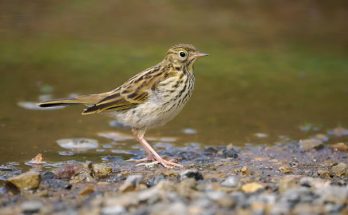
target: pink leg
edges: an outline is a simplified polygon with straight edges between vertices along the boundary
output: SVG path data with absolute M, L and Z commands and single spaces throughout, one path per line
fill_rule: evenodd
M 134 135 L 137 140 L 144 148 L 147 154 L 147 156 L 146 160 L 154 160 L 162 165 L 167 168 L 179 167 L 182 168 L 183 166 L 179 164 L 163 159 L 151 146 L 144 138 L 145 130 L 142 130 L 132 129 Z

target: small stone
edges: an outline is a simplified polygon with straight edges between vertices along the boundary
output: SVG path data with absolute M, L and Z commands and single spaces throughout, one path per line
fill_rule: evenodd
M 313 138 L 312 139 L 308 139 L 300 140 L 299 143 L 300 147 L 302 151 L 309 151 L 313 149 L 318 149 L 322 147 L 323 146 L 323 142 L 320 140 Z
M 348 145 L 342 142 L 337 143 L 330 146 L 336 151 L 348 152 Z
M 23 214 L 27 214 L 38 213 L 41 209 L 43 206 L 43 205 L 40 201 L 36 201 L 32 200 L 34 201 L 27 201 L 22 203 L 21 205 L 21 209 Z
M 139 185 L 143 178 L 143 176 L 141 175 L 132 175 L 128 176 L 124 183 L 123 183 L 119 189 L 121 192 L 125 192 L 134 191 Z
M 329 178 L 330 176 L 330 172 L 326 169 L 319 169 L 317 172 L 319 176 L 325 178 Z
M 235 149 L 234 149 L 232 144 L 230 144 L 225 148 L 227 149 L 223 149 L 222 153 L 225 158 L 238 158 L 238 151 Z
M 102 208 L 101 213 L 103 215 L 122 215 L 126 213 L 126 209 L 124 207 L 120 206 L 116 206 L 118 205 L 114 206 L 110 206 Z
M 235 200 L 231 197 L 226 194 L 225 192 L 219 191 L 210 191 L 205 194 L 209 197 L 208 198 L 214 201 L 219 205 L 224 208 L 230 208 L 235 206 L 236 204 Z
M 252 182 L 250 183 L 244 184 L 241 189 L 243 189 L 241 190 L 247 193 L 251 193 L 255 192 L 264 188 L 264 186 L 256 182 Z
M 177 201 L 169 204 L 164 203 L 158 204 L 157 204 L 151 207 L 151 212 L 148 214 L 155 215 L 169 215 L 188 214 L 188 210 L 186 205 L 183 202 Z
M 195 188 L 197 183 L 196 184 L 196 180 L 192 178 L 188 178 L 186 179 L 181 181 L 177 186 L 177 192 L 182 196 L 190 197 L 194 191 Z
M 295 205 L 295 206 L 293 210 L 293 214 L 299 214 L 303 215 L 312 214 L 323 214 L 323 206 L 321 205 L 316 205 L 314 208 L 313 205 L 306 203 L 302 203 Z
M 215 147 L 214 147 L 208 147 L 204 149 L 204 154 L 207 155 L 214 155 L 219 152 L 218 151 Z
M 139 202 L 147 202 L 148 204 L 152 204 L 158 201 L 160 198 L 161 191 L 156 187 L 153 187 L 149 189 L 145 189 L 137 193 L 137 198 Z
M 38 172 L 31 171 L 24 173 L 10 178 L 6 181 L 9 183 L 17 187 L 18 189 L 23 190 L 35 189 L 39 187 L 41 179 L 40 175 Z
M 162 174 L 167 177 L 175 177 L 179 176 L 179 175 L 178 171 L 176 171 L 172 169 L 166 169 L 162 171 Z
M 94 177 L 100 178 L 104 178 L 108 176 L 112 173 L 112 169 L 111 167 L 107 165 L 102 163 L 97 163 L 99 164 L 92 164 L 92 172 Z
M 327 186 L 328 184 L 326 183 L 329 183 L 323 180 L 324 179 L 309 177 L 304 177 L 299 180 L 299 184 L 303 187 L 310 187 L 316 189 L 320 188 L 321 187 Z
M 348 169 L 348 168 L 347 164 L 343 163 L 337 163 L 339 164 L 335 165 L 331 168 L 331 173 L 332 171 L 333 175 L 338 176 L 338 177 L 347 175 Z
M 281 193 L 285 192 L 290 189 L 296 187 L 298 187 L 298 183 L 300 178 L 300 176 L 294 175 L 286 175 L 280 179 L 278 183 L 279 189 L 279 190 Z
M 237 187 L 239 185 L 240 181 L 239 177 L 235 176 L 230 176 L 224 180 L 221 184 L 222 186 L 229 187 Z
M 183 180 L 187 178 L 194 178 L 196 180 L 203 180 L 203 176 L 198 170 L 194 169 L 188 169 L 190 170 L 186 170 L 180 173 L 180 180 Z
M 342 127 L 338 127 L 334 129 L 329 131 L 328 133 L 331 135 L 338 137 L 348 136 L 348 129 Z
M 240 170 L 240 172 L 244 175 L 250 175 L 250 171 L 248 167 L 247 166 L 243 166 Z
M 288 174 L 293 173 L 293 169 L 291 167 L 287 166 L 280 166 L 279 169 L 280 172 L 284 174 Z
M 172 191 L 176 188 L 174 183 L 170 181 L 166 180 L 163 180 L 159 182 L 154 188 L 159 190 L 162 191 Z
M 150 187 L 152 187 L 156 185 L 161 181 L 165 179 L 164 175 L 160 174 L 162 175 L 159 175 L 155 176 L 148 180 L 147 185 Z
M 69 179 L 81 172 L 83 169 L 84 168 L 83 165 L 79 164 L 66 164 L 68 165 L 64 165 L 64 166 L 54 170 L 53 172 L 58 178 L 63 179 Z
M 94 192 L 95 192 L 95 186 L 91 184 L 88 184 L 90 185 L 87 185 L 83 188 L 82 188 L 79 194 L 82 195 L 88 195 Z
M 70 189 L 72 185 L 68 182 L 66 180 L 58 179 L 57 180 L 57 176 L 54 173 L 50 172 L 46 172 L 41 174 L 41 181 L 40 186 L 43 186 L 46 190 L 47 188 L 52 189 L 56 189 L 54 190 L 61 189 Z
M 38 165 L 46 163 L 44 160 L 43 155 L 40 153 L 38 154 L 28 162 L 27 163 L 27 164 L 32 165 Z

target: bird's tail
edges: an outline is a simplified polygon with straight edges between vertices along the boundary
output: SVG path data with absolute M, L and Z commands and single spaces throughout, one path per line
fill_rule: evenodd
M 57 99 L 44 102 L 37 104 L 41 107 L 45 107 L 64 106 L 73 105 L 75 104 L 92 105 L 96 103 L 105 97 L 109 95 L 109 92 L 105 93 L 96 94 L 84 95 L 80 95 L 73 98 L 71 98 Z
M 61 99 L 53 100 L 44 102 L 37 104 L 41 107 L 48 107 L 61 106 L 65 106 L 77 104 L 85 104 L 77 99 L 73 98 L 70 99 Z

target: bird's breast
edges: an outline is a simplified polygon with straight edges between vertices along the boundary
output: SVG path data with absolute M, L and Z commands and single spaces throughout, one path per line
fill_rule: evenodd
M 185 101 L 191 96 L 194 86 L 194 78 L 193 74 L 187 74 L 189 75 L 177 76 L 171 77 L 159 83 L 157 87 L 154 92 L 154 95 L 162 105 L 166 106 L 171 104 L 172 103 L 181 103 Z

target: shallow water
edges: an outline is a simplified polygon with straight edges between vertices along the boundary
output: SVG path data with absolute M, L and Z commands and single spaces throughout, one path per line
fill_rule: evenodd
M 132 75 L 160 61 L 169 46 L 178 41 L 197 41 L 193 43 L 203 51 L 208 52 L 210 56 L 197 62 L 195 66 L 196 88 L 192 99 L 179 116 L 166 126 L 148 131 L 148 136 L 152 137 L 152 142 L 164 144 L 170 142 L 180 145 L 196 143 L 203 145 L 223 145 L 231 143 L 236 145 L 253 144 L 273 144 L 288 138 L 298 139 L 312 133 L 324 133 L 337 126 L 348 127 L 348 58 L 344 49 L 345 41 L 342 34 L 330 34 L 330 32 L 339 32 L 341 26 L 339 22 L 329 28 L 328 32 L 315 28 L 320 23 L 327 24 L 327 19 L 323 16 L 321 21 L 310 23 L 311 29 L 305 34 L 298 33 L 307 26 L 295 28 L 295 24 L 278 14 L 272 14 L 270 19 L 264 17 L 266 9 L 259 5 L 245 5 L 235 13 L 220 7 L 212 7 L 209 16 L 215 16 L 217 20 L 210 20 L 206 23 L 198 18 L 193 20 L 197 25 L 193 31 L 190 24 L 181 25 L 176 21 L 169 22 L 176 31 L 167 32 L 164 24 L 169 20 L 141 20 L 152 24 L 145 29 L 129 28 L 119 32 L 114 28 L 109 29 L 112 23 L 105 23 L 98 29 L 107 31 L 116 38 L 87 29 L 82 33 L 75 29 L 75 25 L 48 16 L 47 23 L 33 22 L 27 29 L 20 26 L 7 26 L 1 45 L 0 114 L 0 164 L 11 161 L 26 162 L 39 153 L 43 153 L 46 160 L 55 161 L 71 159 L 84 160 L 100 160 L 107 156 L 118 156 L 129 158 L 138 153 L 138 146 L 134 140 L 113 141 L 98 135 L 97 133 L 115 131 L 130 134 L 126 129 L 110 127 L 111 119 L 104 115 L 80 116 L 83 107 L 77 106 L 56 110 L 30 110 L 30 104 L 18 102 L 37 102 L 41 99 L 65 97 L 75 93 L 82 94 L 101 92 L 113 89 Z M 56 141 L 60 139 L 80 137 L 98 139 L 98 148 L 80 152 L 72 152 L 59 146 Z M 274 19 L 279 17 L 289 25 L 289 35 L 284 39 L 283 32 L 276 28 L 271 28 Z M 184 17 L 197 16 L 202 18 L 209 5 L 204 5 L 200 12 L 190 15 L 194 8 L 187 8 Z M 153 38 L 139 39 L 136 33 L 146 34 L 158 28 Z M 164 3 L 163 7 L 171 11 L 170 16 L 177 17 L 179 12 Z M 73 16 L 74 6 L 59 15 Z M 35 10 L 27 9 L 26 16 L 35 18 Z M 119 21 L 125 26 L 130 23 L 136 27 L 135 20 Z M 187 32 L 189 28 L 191 33 L 180 39 L 180 32 Z M 237 23 L 231 22 L 231 17 L 245 20 Z M 324 35 L 322 40 L 313 35 L 318 32 Z M 328 39 L 324 36 L 331 37 L 332 44 L 322 43 Z M 263 17 L 261 22 L 257 22 L 257 17 Z M 160 137 L 172 137 L 172 139 L 160 139 Z M 82 26 L 88 21 L 81 19 Z M 85 14 L 89 7 L 84 5 Z M 255 14 L 250 19 L 249 13 Z M 326 12 L 319 8 L 319 12 Z M 144 22 L 137 25 L 144 26 Z M 107 10 L 103 7 L 100 11 Z

